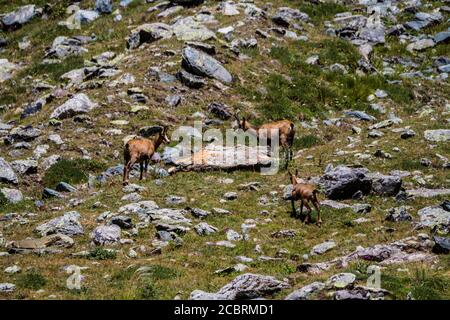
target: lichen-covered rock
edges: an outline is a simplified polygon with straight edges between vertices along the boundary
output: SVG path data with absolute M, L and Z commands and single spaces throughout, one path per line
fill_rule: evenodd
M 79 221 L 80 215 L 77 211 L 66 212 L 63 216 L 61 216 L 53 219 L 47 222 L 36 227 L 35 231 L 39 233 L 41 236 L 45 236 L 57 233 L 62 234 L 69 236 L 73 236 L 80 235 L 84 234 L 84 229 Z
M 5 159 L 0 157 L 0 182 L 15 184 L 19 183 L 18 182 L 18 179 L 16 174 L 13 170 L 11 166 Z
M 189 47 L 184 48 L 182 54 L 182 64 L 183 68 L 192 73 L 199 76 L 205 76 L 213 78 L 226 83 L 231 83 L 233 79 L 231 75 L 217 60 L 205 53 L 201 51 L 194 48 L 187 46 Z
M 76 115 L 83 114 L 87 113 L 98 106 L 97 104 L 92 102 L 87 95 L 83 93 L 79 93 L 54 110 L 50 117 L 51 118 L 59 119 L 63 119 L 72 117 Z
M 162 39 L 167 39 L 173 36 L 173 31 L 171 26 L 163 23 L 152 23 L 150 24 L 145 24 L 140 26 L 133 30 L 127 40 L 127 47 L 130 49 L 134 49 L 138 47 L 144 43 L 150 43 Z
M 424 136 L 426 140 L 436 142 L 445 142 L 450 141 L 450 130 L 448 129 L 440 129 L 436 130 L 427 130 L 424 132 Z
M 112 224 L 114 225 L 107 225 L 99 226 L 96 228 L 94 230 L 91 234 L 91 238 L 96 245 L 112 245 L 116 244 L 120 241 L 121 237 L 121 230 L 119 226 Z
M 331 167 L 327 168 L 325 174 L 320 178 L 319 183 L 324 187 L 326 196 L 329 198 L 334 200 L 351 198 L 356 192 L 360 191 L 364 194 L 368 194 L 371 190 L 372 186 L 372 180 L 367 176 L 368 170 L 364 168 L 352 168 L 344 166 L 339 166 L 335 168 Z
M 321 282 L 314 282 L 301 288 L 293 292 L 286 297 L 285 300 L 308 300 L 312 295 L 325 289 L 325 284 Z
M 8 13 L 1 17 L 1 21 L 3 25 L 3 29 L 14 29 L 19 27 L 28 22 L 36 16 L 41 12 L 34 4 L 31 4 L 20 7 L 14 11 Z

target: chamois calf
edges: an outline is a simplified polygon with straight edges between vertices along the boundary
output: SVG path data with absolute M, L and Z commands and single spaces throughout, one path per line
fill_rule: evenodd
M 266 135 L 269 146 L 270 144 L 270 138 L 273 130 L 277 130 L 279 137 L 279 145 L 284 149 L 286 156 L 286 168 L 288 164 L 288 161 L 292 160 L 293 154 L 292 147 L 294 139 L 295 133 L 294 123 L 289 120 L 281 120 L 268 123 L 262 125 L 258 127 L 254 126 L 246 120 L 246 118 L 239 119 L 237 112 L 235 115 L 234 115 L 238 123 L 239 128 L 244 131 L 248 131 L 255 135 L 259 139 L 260 135 Z
M 322 221 L 320 215 L 320 205 L 317 196 L 318 191 L 315 186 L 310 184 L 300 183 L 298 177 L 298 170 L 296 170 L 295 176 L 289 172 L 291 182 L 293 186 L 291 197 L 292 211 L 292 216 L 296 216 L 297 214 L 295 207 L 295 201 L 301 200 L 300 216 L 303 217 L 303 205 L 309 210 L 304 222 L 308 223 L 311 218 L 311 214 L 312 210 L 308 203 L 311 202 L 316 209 L 318 215 L 317 224 L 320 228 Z
M 124 149 L 124 160 L 125 164 L 124 167 L 123 182 L 123 186 L 128 184 L 130 170 L 131 170 L 136 162 L 139 162 L 140 166 L 140 180 L 143 180 L 144 169 L 146 174 L 148 169 L 148 164 L 150 160 L 156 151 L 159 146 L 163 143 L 169 143 L 170 141 L 167 136 L 167 128 L 165 125 L 163 129 L 154 136 L 153 139 L 148 139 L 140 137 L 133 138 L 126 143 Z

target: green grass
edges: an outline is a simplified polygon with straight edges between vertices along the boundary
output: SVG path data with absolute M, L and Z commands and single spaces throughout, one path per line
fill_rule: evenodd
M 320 138 L 314 135 L 303 135 L 296 139 L 294 141 L 294 148 L 297 149 L 309 148 L 316 145 L 320 144 L 322 142 Z
M 108 250 L 100 247 L 96 247 L 90 251 L 88 256 L 87 257 L 88 259 L 93 260 L 105 260 L 116 259 L 116 252 L 111 250 Z
M 0 193 L 0 208 L 4 206 L 8 203 L 7 199 L 1 191 Z
M 308 14 L 313 23 L 318 24 L 326 20 L 330 20 L 338 13 L 347 11 L 346 7 L 340 4 L 332 2 L 322 2 L 324 3 L 313 4 L 309 3 L 305 3 L 301 4 L 298 8 L 299 10 Z
M 152 266 L 148 266 L 148 270 L 147 268 L 144 273 L 141 274 L 142 277 L 148 277 L 154 280 L 168 279 L 172 279 L 177 277 L 179 274 L 179 272 L 171 268 L 166 267 L 161 265 L 150 265 Z
M 43 182 L 44 186 L 48 187 L 53 188 L 60 182 L 65 182 L 71 184 L 77 184 L 87 182 L 88 178 L 88 173 L 93 172 L 99 172 L 105 168 L 105 164 L 92 160 L 82 159 L 78 159 L 72 160 L 62 159 L 50 167 L 45 173 L 43 178 Z
M 45 286 L 47 283 L 47 279 L 38 272 L 35 270 L 33 270 L 23 275 L 19 275 L 16 282 L 18 286 L 18 287 L 28 289 L 34 290 L 38 290 Z
M 141 284 L 139 286 L 137 290 L 137 297 L 138 299 L 147 300 L 157 300 L 160 294 L 160 290 L 153 281 L 149 279 L 145 279 L 145 281 Z
M 84 58 L 81 56 L 71 56 L 61 61 L 61 63 L 49 64 L 43 64 L 39 61 L 37 61 L 31 65 L 31 67 L 27 70 L 27 74 L 34 76 L 41 76 L 45 74 L 52 80 L 56 82 L 60 81 L 60 76 L 72 70 L 84 67 Z

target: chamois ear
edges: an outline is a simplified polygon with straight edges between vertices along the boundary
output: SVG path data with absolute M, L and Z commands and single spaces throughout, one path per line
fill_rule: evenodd
M 288 170 L 288 173 L 291 178 L 292 174 L 290 171 L 290 170 Z

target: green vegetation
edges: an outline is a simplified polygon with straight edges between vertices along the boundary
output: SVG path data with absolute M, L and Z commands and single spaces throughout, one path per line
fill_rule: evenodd
M 16 282 L 19 287 L 34 290 L 38 290 L 45 286 L 47 283 L 47 279 L 37 271 L 33 270 L 29 272 L 22 275 L 19 275 Z
M 105 165 L 99 162 L 92 160 L 82 159 L 78 159 L 72 160 L 62 159 L 50 167 L 46 172 L 43 178 L 43 182 L 44 186 L 48 187 L 53 188 L 60 182 L 65 182 L 71 184 L 76 184 L 83 183 L 88 181 L 88 173 L 95 173 L 105 169 Z
M 96 247 L 90 251 L 88 256 L 87 257 L 88 259 L 93 260 L 106 260 L 115 259 L 116 257 L 116 252 L 113 250 L 108 250 L 100 247 Z
M 314 135 L 303 135 L 298 138 L 294 140 L 294 149 L 298 149 L 309 148 L 313 146 L 317 145 L 321 143 L 321 139 L 318 137 Z
M 319 24 L 326 20 L 330 20 L 338 13 L 347 11 L 346 7 L 340 4 L 332 2 L 323 2 L 319 3 L 303 3 L 297 8 L 301 11 L 307 13 L 314 24 Z
M 50 79 L 59 83 L 61 75 L 62 75 L 72 70 L 84 67 L 84 58 L 81 56 L 72 56 L 65 59 L 60 63 L 44 64 L 39 61 L 33 63 L 30 68 L 26 70 L 27 74 L 34 76 L 41 76 L 46 73 Z
M 147 300 L 157 300 L 160 293 L 160 290 L 151 279 L 145 279 L 145 281 L 141 284 L 140 285 L 137 290 L 137 297 L 138 299 Z
M 8 202 L 6 198 L 2 192 L 0 192 L 0 208 L 7 204 Z

